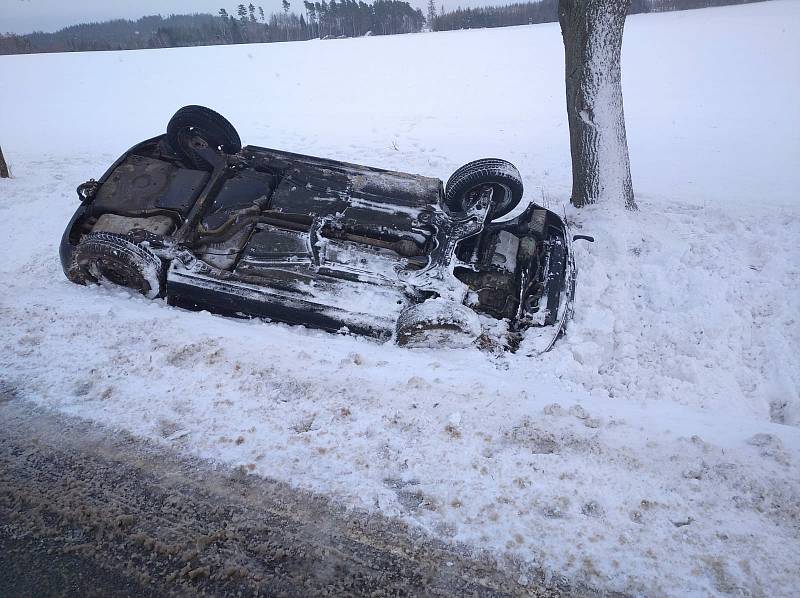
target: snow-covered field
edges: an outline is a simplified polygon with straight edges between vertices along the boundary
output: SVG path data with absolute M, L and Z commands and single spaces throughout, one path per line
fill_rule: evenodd
M 350 506 L 396 515 L 442 538 L 496 551 L 509 567 L 536 567 L 595 587 L 650 595 L 723 594 L 790 596 L 800 587 L 800 115 L 800 2 L 780 0 L 746 6 L 630 17 L 623 50 L 623 80 L 637 214 L 607 205 L 576 211 L 568 207 L 570 170 L 563 88 L 563 50 L 557 25 L 331 41 L 150 51 L 0 57 L 0 141 L 15 178 L 0 183 L 3 244 L 0 272 L 0 391 L 13 395 L 326 494 Z M 161 131 L 175 108 L 194 103 L 214 107 L 237 125 L 244 142 L 446 178 L 470 159 L 493 155 L 514 161 L 525 177 L 526 197 L 562 211 L 597 243 L 576 247 L 579 276 L 575 318 L 568 335 L 546 356 L 490 355 L 474 350 L 412 350 L 287 326 L 190 313 L 119 290 L 75 286 L 65 281 L 58 263 L 56 243 L 76 204 L 75 185 L 100 174 L 127 146 Z

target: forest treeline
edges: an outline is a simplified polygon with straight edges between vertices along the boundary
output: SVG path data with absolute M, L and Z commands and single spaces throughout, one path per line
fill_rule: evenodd
M 428 7 L 428 20 L 430 29 L 434 31 L 442 31 L 477 28 L 488 28 L 554 22 L 558 20 L 558 0 L 543 0 L 512 4 L 504 6 L 491 6 L 462 9 L 446 12 L 442 9 L 438 14 L 431 0 Z M 757 2 L 762 0 L 632 0 L 629 14 L 673 11 Z
M 426 15 L 402 0 L 376 0 L 371 3 L 354 0 L 312 2 L 305 0 L 299 13 L 293 11 L 290 0 L 282 0 L 282 11 L 266 16 L 262 8 L 251 4 L 240 4 L 231 11 L 221 7 L 217 15 L 205 14 L 158 16 L 146 16 L 134 21 L 123 19 L 70 26 L 52 33 L 36 32 L 24 35 L 0 34 L 0 54 L 13 54 L 138 49 L 227 44 L 260 43 L 419 32 L 426 25 L 433 31 L 520 25 L 557 21 L 557 0 L 536 0 L 508 5 L 446 11 L 436 6 L 438 0 L 429 0 Z M 679 10 L 755 2 L 763 0 L 632 0 L 630 14 Z
M 313 38 L 350 37 L 368 35 L 382 35 L 417 32 L 426 24 L 421 10 L 412 8 L 408 2 L 397 0 L 376 0 L 371 3 L 353 0 L 334 0 L 318 2 L 303 1 L 301 14 L 291 11 L 291 2 L 282 0 L 283 11 L 266 16 L 262 7 L 240 4 L 231 12 L 222 7 L 217 15 L 203 14 L 159 16 L 147 16 L 134 21 L 121 19 L 99 23 L 90 23 L 71 26 L 52 33 L 36 32 L 24 35 L 0 34 L 0 54 L 10 54 L 134 49 L 307 40 Z

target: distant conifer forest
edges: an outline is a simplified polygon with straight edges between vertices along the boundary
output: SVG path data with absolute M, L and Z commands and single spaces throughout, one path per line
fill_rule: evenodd
M 513 26 L 557 21 L 557 0 L 536 0 L 508 5 L 461 9 L 446 11 L 433 0 L 429 0 L 426 14 L 402 0 L 376 0 L 371 3 L 353 0 L 311 2 L 293 3 L 300 13 L 295 11 L 291 0 L 282 0 L 282 11 L 266 15 L 261 6 L 238 4 L 232 11 L 221 7 L 216 15 L 206 14 L 146 16 L 136 20 L 122 19 L 73 25 L 52 33 L 38 32 L 22 35 L 0 33 L 0 54 L 14 54 L 142 49 L 176 47 L 279 42 L 420 32 L 425 27 L 432 31 Z M 632 0 L 630 14 L 679 10 L 745 3 L 764 0 Z

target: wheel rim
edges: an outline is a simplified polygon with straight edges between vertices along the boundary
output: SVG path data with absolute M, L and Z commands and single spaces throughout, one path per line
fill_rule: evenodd
M 493 212 L 502 212 L 513 200 L 513 192 L 509 186 L 500 182 L 494 182 L 492 183 L 483 183 L 470 188 L 464 195 L 464 200 L 462 200 L 462 208 L 465 212 L 472 208 L 476 204 L 480 191 L 488 187 L 492 188 L 492 200 L 494 205 Z
M 145 293 L 150 290 L 149 285 L 139 273 L 130 269 L 127 265 L 113 260 L 100 259 L 90 261 L 87 265 L 87 271 L 91 277 L 98 283 L 106 281 L 118 286 L 136 290 Z
M 190 154 L 199 149 L 204 149 L 213 145 L 212 136 L 204 130 L 197 127 L 193 127 L 187 126 L 179 131 L 177 135 L 178 141 L 181 148 L 185 153 Z M 220 149 L 222 144 L 213 147 Z

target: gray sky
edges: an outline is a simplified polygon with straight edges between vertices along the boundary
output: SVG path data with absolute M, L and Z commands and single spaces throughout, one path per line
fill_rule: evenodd
M 100 21 L 118 18 L 129 18 L 133 19 L 150 14 L 159 14 L 207 12 L 215 14 L 222 7 L 235 14 L 235 7 L 244 0 L 0 0 L 0 32 L 26 33 L 36 30 L 53 31 L 69 25 L 91 21 Z M 499 3 L 491 0 L 449 0 L 444 2 L 445 8 L 450 8 Z M 267 14 L 279 10 L 280 0 L 251 0 L 254 5 L 263 7 Z M 412 5 L 424 9 L 428 0 L 408 0 Z M 298 10 L 302 8 L 302 0 L 290 0 L 294 9 Z M 437 8 L 443 0 L 436 0 Z

